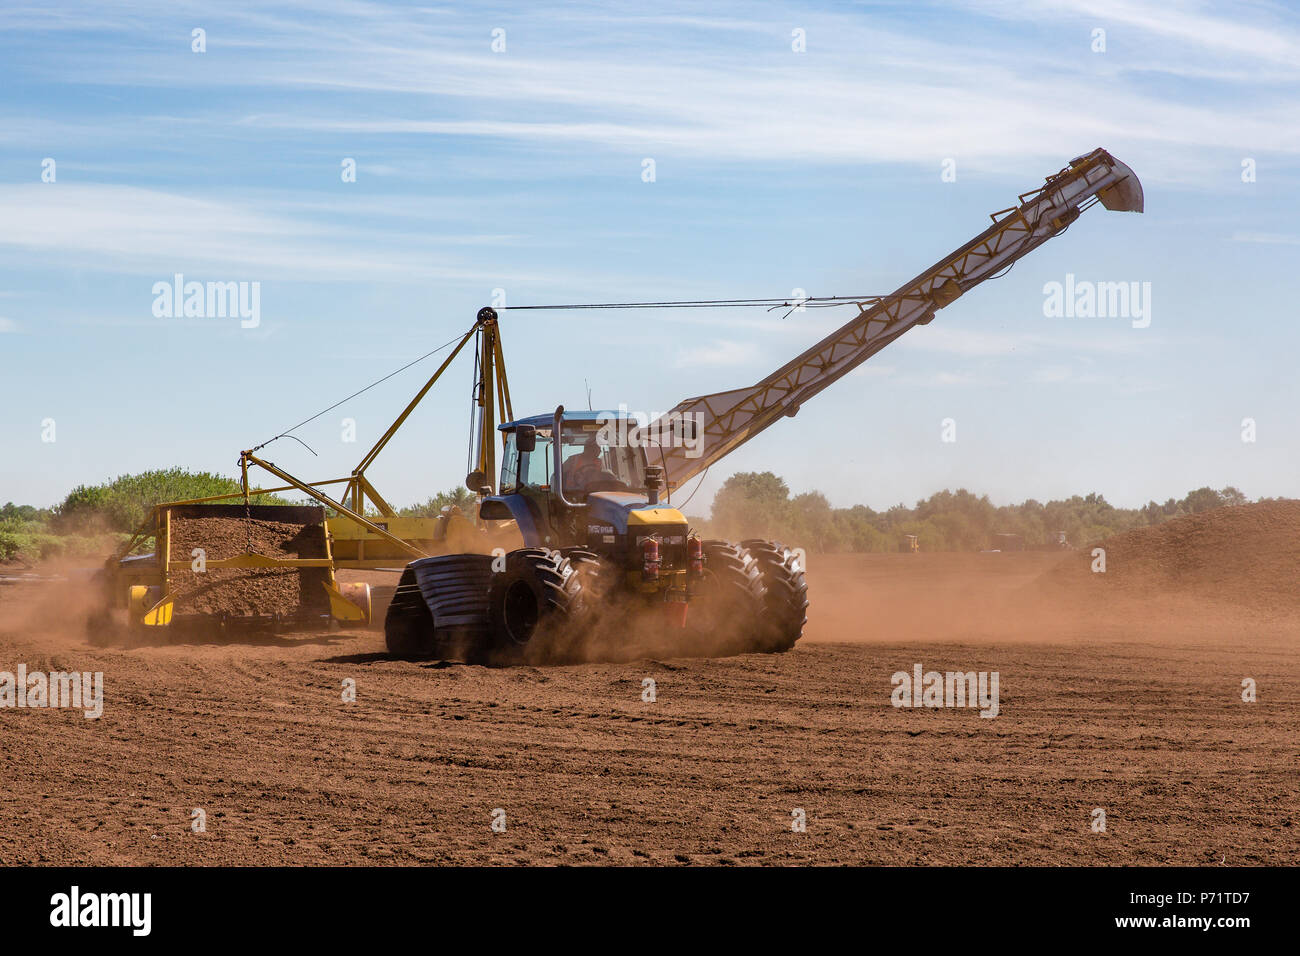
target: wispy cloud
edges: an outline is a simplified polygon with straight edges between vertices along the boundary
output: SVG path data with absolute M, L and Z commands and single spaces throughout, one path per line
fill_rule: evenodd
M 245 201 L 195 198 L 182 193 L 117 185 L 60 183 L 0 186 L 0 248 L 23 250 L 38 256 L 58 249 L 64 262 L 158 277 L 171 272 L 198 269 L 236 270 L 256 278 L 406 280 L 432 278 L 484 284 L 501 278 L 499 274 L 475 269 L 437 249 L 450 243 L 463 246 L 510 243 L 506 235 L 459 235 L 451 239 L 425 234 L 396 234 L 367 227 L 322 224 L 273 212 Z M 541 274 L 519 277 L 541 283 L 552 278 Z
M 1028 18 L 1043 20 L 1075 19 L 1090 26 L 1131 28 L 1143 37 L 1161 39 L 1196 49 L 1203 54 L 1270 62 L 1295 70 L 1300 69 L 1300 38 L 1293 23 L 1279 16 L 1281 9 L 1271 4 L 1241 2 L 1233 4 L 1218 15 L 1210 12 L 1210 5 L 1200 0 L 1162 0 L 1156 3 L 1145 0 L 967 0 L 966 5 L 995 16 L 1022 20 Z
M 893 28 L 886 11 L 867 15 L 723 4 L 716 15 L 700 19 L 684 6 L 650 18 L 625 7 L 622 16 L 561 7 L 538 7 L 525 14 L 487 7 L 479 17 L 450 21 L 437 10 L 326 0 L 311 16 L 229 8 L 210 16 L 208 59 L 176 53 L 177 38 L 144 47 L 128 61 L 102 48 L 79 46 L 68 51 L 83 82 L 127 87 L 155 83 L 191 89 L 261 89 L 301 95 L 291 110 L 213 114 L 212 122 L 289 133 L 476 139 L 515 142 L 524 148 L 590 147 L 651 156 L 684 155 L 720 161 L 937 164 L 942 158 L 957 157 L 961 168 L 1015 171 L 1103 144 L 1134 164 L 1147 159 L 1144 179 L 1209 185 L 1227 150 L 1300 157 L 1300 128 L 1292 121 L 1300 101 L 1293 81 L 1254 91 L 1225 105 L 1132 79 L 1136 73 L 1216 70 L 1253 78 L 1262 60 L 1288 80 L 1300 79 L 1300 31 L 1267 7 L 1181 5 L 1176 16 L 1165 4 L 1032 0 L 952 4 L 926 33 Z M 1088 57 L 1086 31 L 1053 49 L 1031 42 L 1008 57 L 995 29 L 1009 22 L 1106 24 L 1117 34 L 1107 54 Z M 507 52 L 490 52 L 490 27 L 507 24 Z M 808 52 L 790 51 L 790 25 L 807 29 Z M 654 58 L 636 54 L 654 29 L 664 42 Z M 865 50 L 871 51 L 871 73 L 862 72 Z M 36 28 L 58 28 L 37 16 Z
M 942 353 L 976 357 L 1030 354 L 1046 350 L 1132 354 L 1162 344 L 1162 340 L 1145 330 L 1135 330 L 1127 327 L 1105 328 L 1105 320 L 1077 320 L 1073 329 L 1062 328 L 1061 320 L 1044 320 L 1044 330 L 1036 333 L 987 331 L 936 324 L 912 330 L 898 340 L 896 347 L 905 350 Z
M 1054 386 L 1079 386 L 1100 387 L 1125 393 L 1142 393 L 1160 390 L 1168 386 L 1147 376 L 1122 375 L 1114 371 L 1106 371 L 1090 367 L 1090 363 L 1082 362 L 1076 365 L 1064 364 L 1053 364 L 1036 368 L 1029 375 L 1027 380 L 1031 385 Z
M 889 365 L 874 365 L 870 361 L 851 372 L 850 376 L 888 382 L 891 387 L 896 386 L 930 388 L 981 388 L 1002 386 L 1007 383 L 999 377 L 968 369 L 944 369 L 929 371 L 900 371 L 898 367 Z
M 679 350 L 675 363 L 676 368 L 710 367 L 730 367 L 754 364 L 762 354 L 754 343 L 726 340 L 714 340 L 707 344 L 695 345 Z
M 1300 235 L 1278 233 L 1237 231 L 1231 237 L 1231 241 L 1236 242 L 1275 245 L 1300 245 Z

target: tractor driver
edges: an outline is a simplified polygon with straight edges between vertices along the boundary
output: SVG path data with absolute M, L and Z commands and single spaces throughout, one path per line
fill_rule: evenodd
M 566 490 L 585 491 L 588 485 L 606 473 L 601 458 L 601 446 L 594 437 L 576 452 L 565 459 L 563 466 L 564 486 Z

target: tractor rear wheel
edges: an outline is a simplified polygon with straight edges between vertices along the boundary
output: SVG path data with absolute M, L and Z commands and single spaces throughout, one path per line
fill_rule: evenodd
M 538 662 L 561 651 L 576 639 L 586 622 L 588 607 L 583 583 L 599 564 L 595 555 L 581 551 L 563 552 L 526 548 L 507 553 L 505 570 L 492 576 L 488 598 L 489 616 L 495 652 L 509 660 L 521 659 Z
M 764 652 L 784 652 L 790 650 L 802 634 L 808 605 L 805 572 L 798 553 L 778 542 L 753 539 L 742 542 L 743 546 L 756 560 L 765 586 L 763 627 L 760 633 L 758 649 Z
M 488 596 L 492 557 L 487 555 L 457 554 L 432 557 L 413 562 L 405 568 L 388 609 L 385 621 L 385 638 L 389 652 L 398 657 L 419 659 L 433 657 L 456 658 L 473 664 L 485 661 L 489 640 Z
M 759 564 L 743 546 L 720 540 L 706 540 L 704 544 L 705 569 L 702 581 L 696 587 L 688 610 L 687 629 L 702 650 L 711 653 L 742 653 L 751 648 L 762 630 L 765 591 Z

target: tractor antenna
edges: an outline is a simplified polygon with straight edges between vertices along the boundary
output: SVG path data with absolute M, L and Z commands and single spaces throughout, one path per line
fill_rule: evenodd
M 588 401 L 589 411 L 595 411 L 592 406 L 591 389 L 588 380 L 584 378 L 584 388 L 585 386 Z

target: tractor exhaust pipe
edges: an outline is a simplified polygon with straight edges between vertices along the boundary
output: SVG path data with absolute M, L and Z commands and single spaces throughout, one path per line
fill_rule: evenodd
M 560 503 L 571 508 L 579 507 L 575 503 L 568 500 L 565 495 L 563 476 L 563 463 L 559 460 L 563 445 L 562 440 L 563 415 L 565 410 L 563 405 L 559 405 L 555 411 L 553 417 L 552 451 L 554 466 L 553 490 Z
M 663 469 L 659 466 L 647 466 L 645 470 L 646 490 L 649 505 L 657 505 L 659 502 L 659 495 L 663 477 Z

